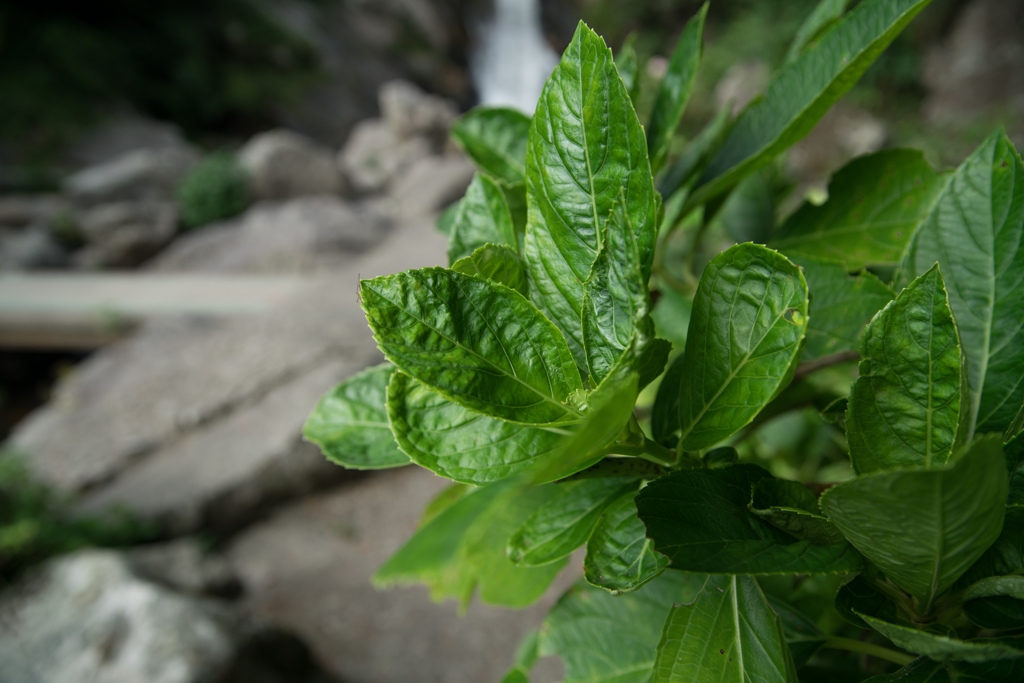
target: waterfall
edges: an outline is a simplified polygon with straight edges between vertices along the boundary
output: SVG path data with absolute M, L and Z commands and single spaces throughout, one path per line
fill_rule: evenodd
M 542 33 L 538 0 L 494 0 L 494 10 L 492 16 L 480 24 L 476 31 L 476 46 L 470 57 L 470 68 L 473 82 L 482 104 L 510 106 L 529 114 L 533 112 L 545 81 L 558 63 L 558 56 L 547 43 Z

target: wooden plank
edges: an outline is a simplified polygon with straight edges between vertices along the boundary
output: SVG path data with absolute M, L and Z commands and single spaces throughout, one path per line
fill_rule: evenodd
M 310 278 L 296 276 L 209 275 L 133 273 L 21 273 L 0 275 L 0 346 L 11 348 L 89 348 L 113 341 L 144 320 L 167 315 L 202 315 L 225 316 L 257 314 L 286 301 L 310 283 Z

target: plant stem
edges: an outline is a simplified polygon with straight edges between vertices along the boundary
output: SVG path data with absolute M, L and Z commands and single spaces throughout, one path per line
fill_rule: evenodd
M 915 660 L 915 656 L 893 650 L 885 647 L 854 639 L 836 636 L 829 636 L 823 646 L 829 648 L 846 650 L 861 653 L 891 662 L 904 667 Z

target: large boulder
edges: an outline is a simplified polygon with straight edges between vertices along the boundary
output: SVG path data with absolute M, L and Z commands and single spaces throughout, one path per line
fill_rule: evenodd
M 356 125 L 338 156 L 338 164 L 352 188 L 358 193 L 365 194 L 382 192 L 404 169 L 432 154 L 432 144 L 425 138 L 417 136 L 403 139 L 397 136 L 388 122 L 378 119 L 368 119 Z
M 461 617 L 454 601 L 436 605 L 425 586 L 393 588 L 383 591 L 372 590 L 371 576 L 415 532 L 424 506 L 449 483 L 423 469 L 411 466 L 377 474 L 286 508 L 237 536 L 225 551 L 245 589 L 243 604 L 255 617 L 296 633 L 306 641 L 327 669 L 347 680 L 398 683 L 421 681 L 460 683 L 499 681 L 514 662 L 514 653 L 524 634 L 540 625 L 559 594 L 582 573 L 581 558 L 577 556 L 545 597 L 528 609 L 512 611 L 473 603 Z M 556 662 L 544 660 L 529 679 L 535 683 L 561 680 Z
M 92 166 L 112 161 L 123 155 L 141 150 L 189 147 L 179 127 L 174 124 L 149 118 L 130 111 L 122 111 L 111 115 L 80 135 L 68 145 L 63 155 L 69 162 L 77 166 Z
M 349 204 L 336 197 L 319 196 L 294 199 L 284 202 L 267 202 L 255 205 L 240 217 L 194 231 L 178 239 L 147 266 L 152 269 L 167 272 L 304 273 L 325 272 L 351 260 L 385 239 L 392 226 L 392 220 L 376 202 Z
M 418 136 L 427 138 L 439 149 L 447 139 L 450 127 L 458 113 L 457 109 L 451 101 L 423 92 L 419 87 L 407 81 L 397 80 L 386 83 L 381 87 L 378 97 L 382 117 L 395 136 L 400 140 Z
M 256 200 L 278 200 L 308 195 L 339 194 L 343 188 L 343 180 L 335 165 L 332 152 L 317 145 L 306 137 L 291 131 L 280 129 L 259 134 L 253 138 L 239 151 L 238 162 L 249 175 L 252 197 Z
M 23 270 L 41 268 L 57 268 L 66 265 L 69 259 L 68 252 L 46 227 L 36 224 L 22 228 L 0 231 L 0 270 Z
M 56 561 L 0 597 L 0 667 L 5 683 L 81 683 L 140 683 L 242 683 L 246 671 L 261 671 L 261 683 L 324 682 L 330 680 L 308 656 L 296 666 L 282 666 L 302 645 L 300 641 L 262 626 L 226 604 L 181 594 L 137 576 L 128 560 L 114 552 L 84 551 Z
M 132 151 L 102 164 L 87 167 L 66 178 L 63 187 L 65 194 L 77 203 L 91 205 L 107 202 L 152 200 L 161 201 L 171 201 L 175 199 L 177 186 L 188 171 L 199 161 L 200 155 L 195 149 L 186 146 L 149 148 Z
M 134 267 L 156 252 L 170 241 L 178 230 L 178 207 L 173 201 L 146 201 L 130 202 L 126 201 L 101 204 L 79 213 L 77 226 L 79 234 L 86 243 L 86 247 L 75 254 L 75 261 L 78 266 L 86 268 L 113 267 Z

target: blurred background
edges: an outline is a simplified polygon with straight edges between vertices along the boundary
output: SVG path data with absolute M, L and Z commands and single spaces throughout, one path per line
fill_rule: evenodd
M 522 635 L 539 624 L 558 592 L 530 610 L 513 613 L 473 605 L 462 619 L 453 604 L 435 606 L 419 587 L 373 592 L 369 576 L 415 530 L 421 509 L 446 483 L 413 467 L 369 475 L 331 466 L 300 436 L 303 421 L 321 395 L 341 380 L 380 360 L 357 304 L 358 279 L 446 262 L 444 237 L 434 227 L 439 215 L 461 196 L 474 171 L 447 133 L 454 118 L 481 101 L 529 111 L 581 18 L 616 48 L 631 40 L 643 66 L 637 108 L 644 119 L 682 28 L 702 4 L 691 0 L 321 0 L 47 0 L 0 5 L 0 440 L 0 677 L 5 681 L 500 681 Z M 852 157 L 887 147 L 914 146 L 939 168 L 957 165 L 998 125 L 1021 147 L 1024 142 L 1024 3 L 1004 0 L 934 0 L 819 125 L 724 213 L 733 236 L 756 236 L 757 221 L 791 212 L 806 196 L 823 198 L 829 176 Z M 718 0 L 708 10 L 703 60 L 677 142 L 681 147 L 725 106 L 736 112 L 763 90 L 816 0 Z M 788 422 L 766 452 L 821 438 Z M 558 680 L 559 664 L 548 661 L 536 680 Z M 180 678 L 159 678 L 171 666 Z

